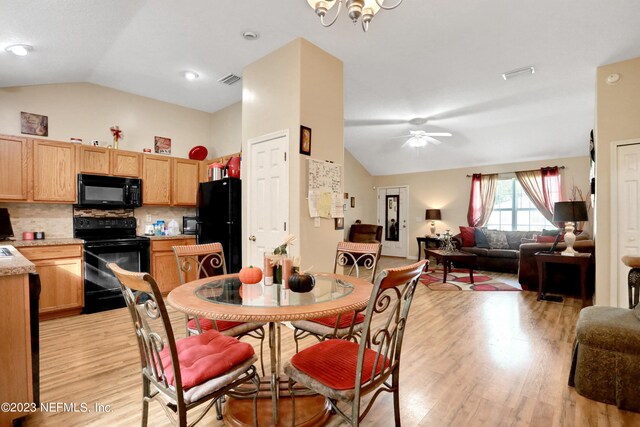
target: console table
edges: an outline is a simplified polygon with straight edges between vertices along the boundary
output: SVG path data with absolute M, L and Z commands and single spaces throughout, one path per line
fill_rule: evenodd
M 580 271 L 580 281 L 582 301 L 583 308 L 587 305 L 586 294 L 587 273 L 591 256 L 591 253 L 578 253 L 573 256 L 564 256 L 559 253 L 537 252 L 535 256 L 538 268 L 539 282 L 537 299 L 538 301 L 545 298 L 543 287 L 546 280 L 546 265 L 550 263 L 573 265 L 579 266 Z
M 417 237 L 418 251 L 418 260 L 420 262 L 423 251 L 422 245 L 424 244 L 425 249 L 432 248 L 439 248 L 442 246 L 443 242 L 441 238 L 436 236 L 426 236 L 424 237 Z

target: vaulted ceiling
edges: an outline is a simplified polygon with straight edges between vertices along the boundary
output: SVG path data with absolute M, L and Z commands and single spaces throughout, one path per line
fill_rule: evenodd
M 627 0 L 504 0 L 464 1 L 406 0 L 396 10 L 379 12 L 366 34 L 342 15 L 333 27 L 323 29 L 305 0 L 180 0 L 58 0 L 54 1 L 4 0 L 0 6 L 0 87 L 69 82 L 89 82 L 213 113 L 241 99 L 242 85 L 225 86 L 216 80 L 229 73 L 242 74 L 243 67 L 296 38 L 303 37 L 345 62 L 345 146 L 372 174 L 377 175 L 587 155 L 588 135 L 594 124 L 596 68 L 601 65 L 640 56 L 640 2 Z M 440 144 L 420 148 L 402 147 L 405 139 L 395 137 L 417 130 L 453 133 Z M 34 45 L 34 54 L 19 59 L 3 50 L 13 42 Z M 504 81 L 501 73 L 532 65 L 537 72 Z M 261 35 L 256 41 L 246 41 L 241 34 L 249 29 Z M 194 69 L 201 77 L 187 82 L 181 73 Z M 428 118 L 425 124 L 411 125 L 412 118 Z

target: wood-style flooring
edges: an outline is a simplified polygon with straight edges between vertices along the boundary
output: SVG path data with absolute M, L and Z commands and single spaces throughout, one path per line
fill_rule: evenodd
M 411 311 L 402 354 L 401 381 L 401 417 L 404 426 L 640 426 L 640 415 L 581 397 L 567 383 L 576 320 L 581 307 L 580 299 L 566 298 L 563 303 L 537 302 L 534 292 L 460 292 L 432 291 L 419 284 Z M 86 403 L 92 412 L 35 413 L 26 418 L 26 426 L 131 426 L 140 424 L 141 398 L 138 351 L 130 319 L 126 309 L 41 322 L 41 402 Z M 392 398 L 381 396 L 366 419 L 364 425 L 388 426 L 393 424 Z M 150 426 L 170 426 L 162 410 L 154 402 L 150 407 Z M 283 359 L 290 357 L 293 351 L 292 331 L 283 327 Z M 179 337 L 183 334 L 183 315 L 172 310 L 174 329 Z M 383 258 L 379 264 L 380 269 L 412 262 L 404 259 Z M 514 275 L 488 273 L 512 285 L 518 285 Z M 222 425 L 211 412 L 199 425 L 212 426 Z M 95 403 L 109 407 L 110 412 L 93 412 Z M 329 425 L 340 425 L 337 415 Z M 311 337 L 306 344 L 315 342 Z M 265 350 L 266 364 L 269 356 Z

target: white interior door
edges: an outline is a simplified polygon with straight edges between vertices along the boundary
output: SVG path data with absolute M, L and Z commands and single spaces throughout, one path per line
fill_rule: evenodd
M 620 260 L 625 255 L 640 255 L 640 232 L 639 228 L 640 214 L 638 203 L 640 196 L 640 144 L 618 146 L 617 151 L 617 218 L 614 217 L 617 222 L 617 254 L 616 259 L 612 260 L 617 266 L 617 278 L 616 282 L 618 286 L 617 301 L 611 301 L 619 307 L 628 307 L 628 269 Z
M 248 248 L 248 264 L 262 267 L 265 248 L 272 249 L 280 245 L 289 231 L 289 185 L 288 154 L 289 140 L 288 131 L 280 132 L 249 140 L 249 164 L 248 179 L 249 183 L 248 230 L 249 241 Z
M 408 211 L 408 187 L 403 186 L 401 187 L 390 187 L 378 188 L 378 195 L 377 224 L 383 226 L 382 247 L 382 255 L 388 256 L 407 257 Z

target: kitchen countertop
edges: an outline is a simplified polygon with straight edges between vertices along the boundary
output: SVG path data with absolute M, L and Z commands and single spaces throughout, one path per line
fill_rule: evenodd
M 177 239 L 194 238 L 197 236 L 195 235 L 190 235 L 178 234 L 180 235 L 170 236 L 165 235 L 163 236 L 144 236 L 147 237 L 152 241 L 157 240 L 170 240 Z
M 35 265 L 17 251 L 13 246 L 7 245 L 0 245 L 0 246 L 8 248 L 11 252 L 13 256 L 0 258 L 0 276 L 4 276 L 17 275 L 29 273 L 35 273 L 36 271 Z
M 4 242 L 5 244 L 9 244 L 17 248 L 22 247 L 43 246 L 66 245 L 78 244 L 82 244 L 85 242 L 81 239 L 73 238 L 46 238 L 48 239 L 36 240 L 20 240 Z M 0 245 L 3 244 L 3 242 L 0 242 Z

